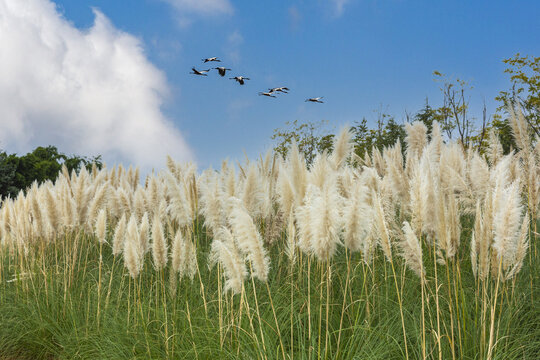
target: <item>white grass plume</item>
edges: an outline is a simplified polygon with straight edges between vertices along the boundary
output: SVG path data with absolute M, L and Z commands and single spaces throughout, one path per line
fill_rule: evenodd
M 290 178 L 295 195 L 295 206 L 300 206 L 304 198 L 305 193 L 307 185 L 307 172 L 305 160 L 303 156 L 299 151 L 298 147 L 295 141 L 292 142 L 288 157 L 289 168 L 290 174 Z
M 260 235 L 256 228 L 253 220 L 242 206 L 240 200 L 236 198 L 231 198 L 228 200 L 232 203 L 232 208 L 229 220 L 236 243 L 242 253 L 251 264 L 252 268 L 252 275 L 262 281 L 266 281 L 268 276 L 269 268 L 269 259 L 265 249 Z
M 321 261 L 329 261 L 333 256 L 340 241 L 339 237 L 341 218 L 340 209 L 342 208 L 341 199 L 337 190 L 335 176 L 331 176 L 322 189 L 319 196 L 317 196 L 312 200 L 310 208 L 311 214 L 310 216 L 312 240 L 310 243 L 311 252 Z
M 530 214 L 526 213 L 523 218 L 516 249 L 515 256 L 512 267 L 505 276 L 505 280 L 510 279 L 520 272 L 529 246 L 528 234 L 529 230 L 529 215 Z
M 500 190 L 498 202 L 498 206 L 494 207 L 493 230 L 493 248 L 497 256 L 497 261 L 502 260 L 502 265 L 504 271 L 514 264 L 515 255 L 517 251 L 521 221 L 521 215 L 523 208 L 520 203 L 520 199 L 518 183 L 514 182 L 509 186 Z
M 344 245 L 352 251 L 361 251 L 365 256 L 366 252 L 366 240 L 369 234 L 372 220 L 372 211 L 370 206 L 368 206 L 367 201 L 368 188 L 360 183 L 356 181 L 352 186 L 350 198 L 345 201 L 343 212 Z
M 204 217 L 204 221 L 207 228 L 214 233 L 222 226 L 225 224 L 224 199 L 225 195 L 218 176 L 213 174 L 206 175 L 206 180 L 201 185 L 200 208 L 201 212 Z
M 139 238 L 140 244 L 145 255 L 149 250 L 150 248 L 150 240 L 149 242 L 150 234 L 150 227 L 148 214 L 149 213 L 145 212 L 142 217 L 139 227 Z
M 374 215 L 375 225 L 377 232 L 380 244 L 384 254 L 388 261 L 392 262 L 392 249 L 389 230 L 387 224 L 386 218 L 382 202 L 380 196 L 376 192 L 372 190 L 372 198 L 374 209 L 375 214 Z
M 162 224 L 159 218 L 154 218 L 152 225 L 152 254 L 154 266 L 156 270 L 160 270 L 164 268 L 167 264 L 168 258 L 168 249 L 166 241 Z
M 510 123 L 512 131 L 513 136 L 517 145 L 518 149 L 523 150 L 527 154 L 529 153 L 531 148 L 527 123 L 523 114 L 520 107 L 515 108 L 511 105 L 507 105 L 507 110 L 510 115 Z
M 411 124 L 406 122 L 405 129 L 407 133 L 405 140 L 407 147 L 406 151 L 407 157 L 419 158 L 421 155 L 424 148 L 427 144 L 427 127 L 422 121 L 416 121 Z
M 125 234 L 127 225 L 126 221 L 126 217 L 124 213 L 116 225 L 113 238 L 112 247 L 112 251 L 113 255 L 117 255 L 121 253 L 123 251 L 124 247 Z
M 129 221 L 125 234 L 123 256 L 124 254 L 124 263 L 130 274 L 133 279 L 137 277 L 142 269 L 142 259 L 136 220 L 132 215 Z
M 495 166 L 498 162 L 503 156 L 503 148 L 498 135 L 495 129 L 496 128 L 492 128 L 488 135 L 488 142 L 487 157 L 491 165 L 491 166 Z
M 277 200 L 280 206 L 281 212 L 285 215 L 289 214 L 292 211 L 294 203 L 294 191 L 292 187 L 291 182 L 288 171 L 281 165 L 277 181 Z
M 107 218 L 107 214 L 105 209 L 101 209 L 98 214 L 96 219 L 95 228 L 95 234 L 97 238 L 100 243 L 105 243 L 106 241 L 106 234 Z
M 212 265 L 217 263 L 221 264 L 224 272 L 225 282 L 225 291 L 230 290 L 237 294 L 241 292 L 244 279 L 247 277 L 247 271 L 246 266 L 236 246 L 232 235 L 228 229 L 222 226 L 216 234 L 216 238 L 212 241 L 210 255 L 209 264 Z
M 334 170 L 340 169 L 346 164 L 346 160 L 350 157 L 353 147 L 352 139 L 353 135 L 349 127 L 344 127 L 340 132 L 334 142 L 333 151 L 330 157 L 330 162 Z
M 167 188 L 167 194 L 170 199 L 170 202 L 168 208 L 172 218 L 178 222 L 179 226 L 184 226 L 192 222 L 191 215 L 191 209 L 188 201 L 186 196 L 185 189 L 179 184 L 174 176 L 169 172 L 165 172 L 165 177 Z
M 404 221 L 403 226 L 403 240 L 399 244 L 401 251 L 401 255 L 405 260 L 407 266 L 419 276 L 423 281 L 425 274 L 422 257 L 422 249 L 419 241 L 417 237 L 411 228 L 409 223 L 406 221 Z

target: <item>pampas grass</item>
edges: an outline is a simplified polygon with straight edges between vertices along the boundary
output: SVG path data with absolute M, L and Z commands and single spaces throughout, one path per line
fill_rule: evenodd
M 217 233 L 216 239 L 212 240 L 209 263 L 211 265 L 219 263 L 224 268 L 224 276 L 226 279 L 224 291 L 230 290 L 237 294 L 241 292 L 244 280 L 247 276 L 247 270 L 245 264 L 239 251 L 237 248 L 232 235 L 226 227 L 221 227 Z
M 252 268 L 252 275 L 262 281 L 266 281 L 268 277 L 268 273 L 270 269 L 269 259 L 267 255 L 261 238 L 251 217 L 243 207 L 239 199 L 230 197 L 231 209 L 229 220 L 236 244 L 245 258 L 250 264 Z
M 166 241 L 162 224 L 159 218 L 154 218 L 151 231 L 152 235 L 152 245 L 151 243 L 152 251 L 152 255 L 154 266 L 156 270 L 160 270 L 164 268 L 167 264 L 168 260 L 168 247 Z
M 2 334 L 25 333 L 24 339 L 39 338 L 39 356 L 100 358 L 135 353 L 148 358 L 339 358 L 420 358 L 424 359 L 469 358 L 531 358 L 538 350 L 535 328 L 538 266 L 537 245 L 539 155 L 537 143 L 504 157 L 495 139 L 486 154 L 467 149 L 442 137 L 440 127 L 434 123 L 429 142 L 424 124 L 407 125 L 405 157 L 399 143 L 363 156 L 352 155 L 351 132 L 345 128 L 336 139 L 333 152 L 318 154 L 309 165 L 294 143 L 285 160 L 270 153 L 258 160 L 235 164 L 224 161 L 219 172 L 211 169 L 198 173 L 195 166 L 167 160 L 168 170 L 147 175 L 143 184 L 137 168 L 117 168 L 67 173 L 65 167 L 57 181 L 34 185 L 26 192 L 2 201 L 0 209 L 0 310 L 0 356 L 15 357 L 28 345 L 9 348 L 3 344 L 21 344 L 19 338 Z M 144 266 L 148 250 L 153 266 Z M 526 132 L 518 122 L 516 136 Z M 73 338 L 75 348 L 64 343 Z

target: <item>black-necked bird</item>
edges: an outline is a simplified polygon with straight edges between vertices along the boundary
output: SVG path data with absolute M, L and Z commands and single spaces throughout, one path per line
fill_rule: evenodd
M 207 76 L 207 74 L 206 73 L 210 71 L 210 69 L 204 70 L 196 70 L 195 67 L 192 67 L 192 72 L 189 74 L 193 74 L 201 76 Z
M 269 92 L 277 92 L 288 93 L 288 92 L 290 89 L 286 87 L 279 87 L 275 88 L 269 88 Z
M 236 76 L 232 78 L 228 78 L 231 79 L 233 79 L 237 81 L 240 85 L 244 85 L 245 81 L 244 83 L 245 80 L 249 80 L 251 79 L 246 77 L 240 76 Z
M 222 76 L 222 77 L 226 75 L 226 71 L 230 71 L 231 69 L 223 67 L 217 67 L 213 69 L 219 70 L 218 71 L 220 76 Z
M 264 96 L 276 98 L 276 96 L 272 94 L 274 93 L 271 91 L 268 92 L 259 92 L 260 97 L 261 96 Z
M 320 100 L 324 97 L 316 97 L 314 98 L 309 98 L 304 101 L 307 102 L 311 102 L 320 103 L 324 103 L 324 102 Z
M 209 57 L 211 58 L 202 59 L 202 60 L 204 63 L 211 62 L 221 62 L 221 60 L 220 60 L 216 57 Z

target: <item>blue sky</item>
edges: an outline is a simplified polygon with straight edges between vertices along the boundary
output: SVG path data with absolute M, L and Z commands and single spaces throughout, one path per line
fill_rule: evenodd
M 376 118 L 375 110 L 381 108 L 401 121 L 406 111 L 413 114 L 420 109 L 428 96 L 432 106 L 440 105 L 441 97 L 438 84 L 433 79 L 433 70 L 466 80 L 474 87 L 469 94 L 472 112 L 479 116 L 484 98 L 492 114 L 497 105 L 493 99 L 499 91 L 510 87 L 502 60 L 517 53 L 540 56 L 540 1 L 525 1 L 333 0 L 298 1 L 265 1 L 203 0 L 204 8 L 198 8 L 194 0 L 141 0 L 119 1 L 100 0 L 86 1 L 56 0 L 57 10 L 73 26 L 83 32 L 93 27 L 95 20 L 94 7 L 108 19 L 113 27 L 138 39 L 148 62 L 161 72 L 167 84 L 160 107 L 164 117 L 179 131 L 200 167 L 218 166 L 223 158 L 242 159 L 244 150 L 251 158 L 271 147 L 273 129 L 284 127 L 286 120 L 313 121 L 328 120 L 331 128 L 337 129 L 365 117 L 372 122 Z M 252 78 L 244 87 L 212 73 L 206 78 L 189 75 L 191 65 L 202 69 L 201 58 L 218 55 L 234 74 Z M 292 92 L 276 99 L 257 96 L 258 92 L 274 86 L 289 86 Z M 324 96 L 325 104 L 304 103 L 307 97 Z

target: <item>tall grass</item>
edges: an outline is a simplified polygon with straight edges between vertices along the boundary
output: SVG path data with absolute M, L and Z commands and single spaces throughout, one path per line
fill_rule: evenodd
M 361 159 L 351 155 L 350 133 L 345 129 L 337 139 L 333 154 L 319 154 L 309 170 L 295 145 L 286 161 L 270 154 L 235 168 L 225 161 L 220 171 L 207 170 L 198 174 L 193 164 L 179 165 L 169 158 L 167 171 L 148 177 L 141 187 L 137 170 L 123 168 L 68 174 L 65 170 L 56 182 L 33 186 L 27 193 L 4 201 L 0 210 L 0 358 L 44 359 L 107 358 L 357 359 L 534 359 L 540 351 L 540 297 L 538 246 L 538 205 L 540 154 L 538 142 L 519 141 L 520 149 L 505 157 L 498 153 L 495 138 L 488 156 L 463 149 L 457 144 L 443 142 L 436 124 L 428 142 L 426 128 L 417 123 L 406 127 L 409 134 L 405 158 L 399 144 Z M 519 112 L 515 112 L 516 134 L 522 138 L 527 126 Z

